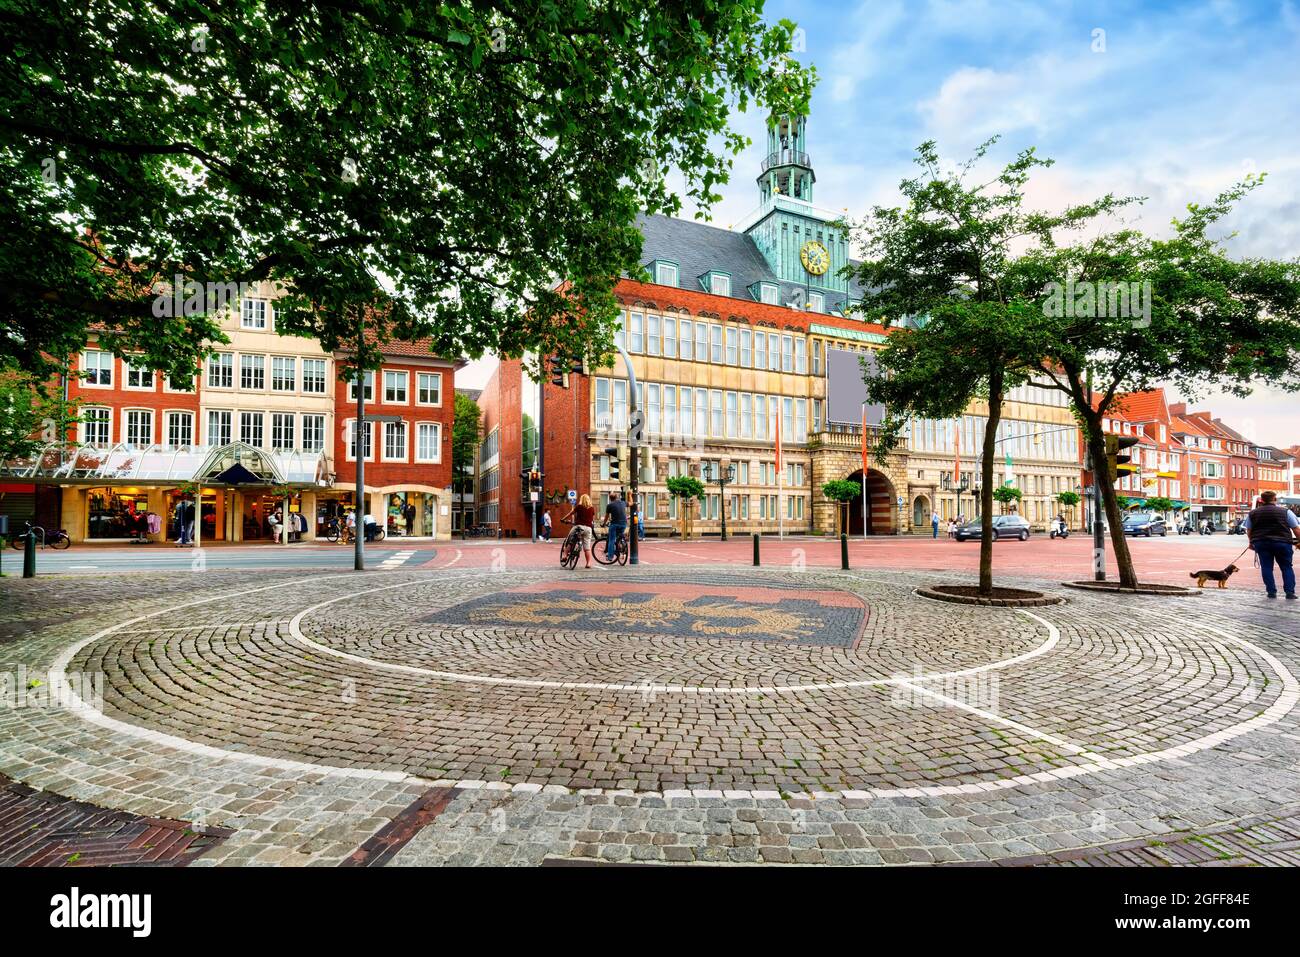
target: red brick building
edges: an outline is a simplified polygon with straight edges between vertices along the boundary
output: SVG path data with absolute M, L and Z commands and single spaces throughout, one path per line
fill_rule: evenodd
M 410 504 L 416 509 L 412 530 L 416 536 L 448 537 L 451 529 L 452 476 L 451 447 L 455 398 L 454 373 L 464 363 L 431 356 L 426 343 L 389 342 L 383 345 L 384 360 L 380 369 L 365 373 L 367 435 L 363 436 L 365 459 L 366 512 L 396 531 L 406 529 L 405 509 Z M 356 450 L 354 442 L 357 397 L 355 384 L 340 377 L 335 390 L 334 478 L 330 489 L 317 496 L 328 514 L 354 503 L 356 486 Z

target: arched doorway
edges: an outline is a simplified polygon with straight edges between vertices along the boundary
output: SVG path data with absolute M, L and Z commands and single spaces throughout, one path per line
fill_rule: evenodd
M 897 534 L 897 507 L 893 485 L 884 474 L 873 469 L 868 469 L 866 479 L 866 508 L 865 517 L 862 497 L 857 497 L 850 503 L 849 516 L 849 535 L 862 535 L 865 526 L 867 534 Z M 858 470 L 847 476 L 848 481 L 863 483 L 862 471 Z
M 912 522 L 913 526 L 922 527 L 930 523 L 931 504 L 927 495 L 918 495 L 913 502 L 912 517 Z

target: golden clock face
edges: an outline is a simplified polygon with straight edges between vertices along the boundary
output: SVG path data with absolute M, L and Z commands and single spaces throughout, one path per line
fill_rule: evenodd
M 818 276 L 823 275 L 830 268 L 830 254 L 822 243 L 815 241 L 808 241 L 802 246 L 800 254 L 802 264 L 810 274 Z

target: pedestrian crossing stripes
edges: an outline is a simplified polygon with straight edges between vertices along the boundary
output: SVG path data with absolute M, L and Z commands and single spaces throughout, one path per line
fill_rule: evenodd
M 396 551 L 380 563 L 380 568 L 397 568 L 403 565 L 408 561 L 416 554 L 415 550 Z

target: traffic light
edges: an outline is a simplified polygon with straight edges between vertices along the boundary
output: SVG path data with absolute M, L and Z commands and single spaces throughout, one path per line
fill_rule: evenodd
M 622 473 L 622 446 L 603 449 L 609 461 L 608 467 L 610 480 L 621 485 L 622 481 L 621 477 Z
M 1130 463 L 1130 457 L 1120 452 L 1138 444 L 1140 440 L 1137 436 L 1126 436 L 1106 435 L 1106 451 L 1109 476 L 1113 482 L 1122 474 L 1129 474 L 1140 471 L 1139 465 Z
M 547 359 L 551 383 L 556 386 L 565 389 L 569 388 L 569 362 L 559 356 L 554 356 Z
M 540 492 L 542 489 L 543 477 L 543 473 L 536 469 L 532 469 L 529 474 L 529 487 L 530 491 L 536 491 Z

